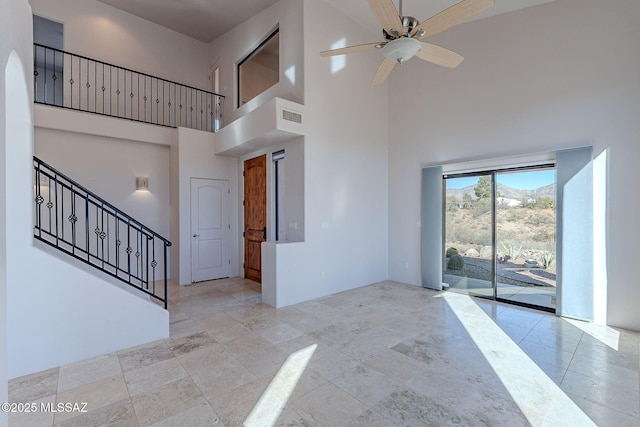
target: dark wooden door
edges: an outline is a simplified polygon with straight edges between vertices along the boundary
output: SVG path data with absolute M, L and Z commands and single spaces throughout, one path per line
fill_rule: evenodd
M 261 243 L 266 241 L 266 204 L 267 200 L 266 175 L 266 155 L 244 161 L 244 217 L 245 277 L 254 281 L 261 282 Z

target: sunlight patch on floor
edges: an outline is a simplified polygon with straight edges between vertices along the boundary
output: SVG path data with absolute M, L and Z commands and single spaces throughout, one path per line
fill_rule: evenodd
M 271 426 L 275 425 L 288 400 L 317 348 L 317 344 L 312 345 L 293 353 L 288 357 L 242 425 L 249 427 L 266 426 Z
M 522 412 L 532 425 L 563 425 L 596 426 L 593 422 L 524 352 L 469 296 L 446 292 L 443 296 L 491 367 Z
M 619 348 L 620 333 L 616 330 L 606 325 L 599 324 L 566 318 L 562 318 L 564 320 L 580 330 L 598 340 L 612 349 L 618 352 Z

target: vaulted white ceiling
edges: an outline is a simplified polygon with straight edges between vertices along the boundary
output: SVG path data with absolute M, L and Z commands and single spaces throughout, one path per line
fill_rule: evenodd
M 102 2 L 181 33 L 205 42 L 210 42 L 240 23 L 277 2 L 279 0 L 98 0 Z M 366 0 L 325 0 L 376 34 L 380 33 L 380 28 Z M 412 16 L 422 21 L 451 6 L 460 0 L 403 0 L 403 15 Z M 483 18 L 549 2 L 554 0 L 496 0 L 494 6 L 474 19 Z M 394 0 L 397 8 L 399 0 Z
M 97 0 L 107 4 L 204 42 L 210 42 L 256 14 L 279 1 L 280 0 Z

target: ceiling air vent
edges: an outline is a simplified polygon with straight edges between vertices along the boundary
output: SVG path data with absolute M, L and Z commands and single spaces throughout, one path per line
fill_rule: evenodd
M 285 120 L 300 124 L 302 124 L 302 115 L 285 109 L 282 109 L 282 119 Z

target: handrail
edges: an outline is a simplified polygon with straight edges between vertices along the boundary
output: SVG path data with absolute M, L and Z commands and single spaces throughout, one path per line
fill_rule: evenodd
M 161 302 L 167 307 L 168 259 L 167 252 L 172 243 L 159 234 L 51 166 L 34 156 L 35 188 L 35 214 L 34 237 L 39 240 L 120 280 Z M 156 280 L 156 270 L 163 271 L 160 279 Z M 157 287 L 158 281 L 163 286 Z
M 134 70 L 39 44 L 34 42 L 34 102 L 59 107 L 170 127 L 186 127 L 206 131 L 217 132 L 222 126 L 224 96 L 219 94 L 172 81 Z

